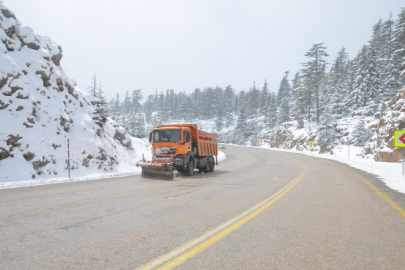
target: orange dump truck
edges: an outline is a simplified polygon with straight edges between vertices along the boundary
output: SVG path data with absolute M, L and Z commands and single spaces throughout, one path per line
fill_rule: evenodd
M 169 125 L 158 125 L 150 134 L 149 139 L 152 145 L 153 157 L 151 162 L 144 159 L 138 162 L 137 166 L 142 168 L 142 176 L 148 176 L 163 175 L 170 179 L 174 178 L 174 169 L 187 175 L 193 175 L 195 169 L 206 173 L 214 171 L 215 165 L 218 165 L 217 157 L 218 153 L 218 143 L 215 133 L 209 133 L 199 130 L 197 124 L 171 124 Z

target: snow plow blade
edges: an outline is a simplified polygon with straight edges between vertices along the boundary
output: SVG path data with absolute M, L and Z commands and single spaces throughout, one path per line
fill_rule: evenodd
M 137 167 L 141 167 L 142 169 L 142 175 L 143 177 L 152 178 L 160 178 L 172 180 L 174 177 L 173 163 L 172 162 L 152 161 L 140 160 L 136 165 Z

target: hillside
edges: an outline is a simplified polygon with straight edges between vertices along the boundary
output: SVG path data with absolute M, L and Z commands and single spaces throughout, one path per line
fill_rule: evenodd
M 61 62 L 63 55 L 61 46 L 52 42 L 50 38 L 35 34 L 32 28 L 20 21 L 11 10 L 0 3 L 0 164 L 0 182 L 8 182 L 32 179 L 39 179 L 63 177 L 67 177 L 67 140 L 70 139 L 70 148 L 72 176 L 83 176 L 100 172 L 118 172 L 135 170 L 133 166 L 135 161 L 147 150 L 147 144 L 137 139 L 133 140 L 119 124 L 109 119 L 102 130 L 92 119 L 93 108 L 92 103 L 93 97 L 78 88 L 74 80 L 69 77 L 61 67 Z

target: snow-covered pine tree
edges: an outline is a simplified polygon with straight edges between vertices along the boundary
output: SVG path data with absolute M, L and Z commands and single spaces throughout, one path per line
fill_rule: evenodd
M 109 105 L 109 116 L 115 121 L 119 122 L 119 113 L 116 109 L 115 104 L 115 99 L 111 100 L 111 101 Z
M 232 113 L 233 113 L 234 109 L 233 108 L 235 101 L 235 95 L 234 90 L 231 85 L 229 85 L 225 88 L 224 93 L 224 98 L 225 114 Z
M 293 105 L 291 109 L 292 114 L 293 118 L 297 121 L 297 129 L 300 129 L 304 127 L 305 109 L 304 99 L 305 97 L 305 89 L 302 84 L 302 80 L 299 72 L 297 72 L 294 77 L 292 81 L 292 95 Z
M 367 141 L 371 138 L 372 134 L 372 130 L 366 127 L 365 123 L 364 118 L 361 118 L 356 124 L 353 131 L 350 136 L 351 140 L 351 143 L 356 146 L 364 146 Z
M 144 127 L 145 125 L 143 117 L 143 114 L 139 112 L 136 112 L 135 109 L 131 112 L 130 121 L 130 133 L 133 137 L 142 138 L 146 136 L 145 128 Z
M 134 137 L 134 132 L 136 124 L 135 117 L 135 113 L 133 109 L 127 116 L 127 120 L 128 119 L 125 127 L 127 131 L 130 135 Z
M 231 111 L 227 111 L 225 114 L 225 127 L 228 128 L 232 125 L 233 125 L 234 121 L 234 116 L 232 112 Z
M 131 110 L 131 102 L 130 98 L 129 93 L 127 90 L 124 101 L 123 102 L 123 113 L 125 114 L 129 114 Z
M 268 104 L 267 104 L 269 96 L 269 92 L 268 87 L 267 80 L 265 80 L 263 87 L 260 94 L 260 114 L 264 116 L 267 116 L 268 114 Z
M 162 123 L 161 113 L 159 111 L 155 112 L 155 113 L 153 117 L 152 124 L 154 128 L 157 125 L 161 125 Z
M 324 67 L 327 63 L 325 57 L 329 56 L 326 52 L 326 48 L 323 43 L 319 43 L 313 45 L 309 51 L 304 55 L 309 58 L 307 62 L 303 63 L 303 68 L 300 73 L 302 74 L 304 84 L 306 89 L 305 100 L 305 106 L 307 107 L 309 120 L 311 116 L 312 98 L 313 96 L 315 100 L 316 119 L 318 124 L 320 119 L 320 90 L 321 84 L 323 80 L 324 75 Z
M 94 102 L 93 107 L 94 108 L 92 116 L 93 120 L 103 129 L 109 115 L 108 109 L 108 105 L 104 96 L 104 94 L 101 83 L 98 89 L 97 95 Z
M 296 96 L 297 98 L 297 93 L 296 93 L 298 88 L 301 84 L 301 80 L 299 72 L 296 72 L 293 79 L 291 81 L 291 98 L 290 107 L 291 115 L 290 115 L 292 119 L 296 119 L 296 111 L 297 101 Z
M 218 110 L 217 116 L 215 124 L 216 125 L 216 129 L 217 131 L 221 131 L 223 129 L 224 123 L 223 112 L 222 110 Z
M 87 88 L 89 92 L 93 97 L 97 97 L 98 90 L 97 89 L 97 77 L 95 73 L 92 78 L 92 84 Z
M 396 50 L 400 49 L 400 43 L 396 40 L 395 29 L 394 30 L 395 24 L 392 19 L 392 15 L 391 13 L 388 20 L 384 22 L 383 29 L 384 38 L 385 42 L 385 46 L 384 50 L 385 52 L 384 56 L 385 68 L 381 75 L 381 81 L 382 87 L 381 87 L 384 91 L 384 95 L 382 100 L 386 101 L 392 99 L 398 92 L 401 89 L 402 85 L 401 81 L 399 79 L 400 69 L 399 71 L 400 63 L 400 59 L 396 59 L 393 54 Z
M 344 110 L 345 106 L 345 99 L 348 93 L 347 92 L 346 83 L 347 85 L 347 61 L 348 55 L 344 47 L 342 47 L 337 56 L 331 68 L 329 75 L 329 86 L 330 84 L 329 93 L 327 93 L 328 98 L 329 96 L 331 112 L 335 114 L 342 114 Z
M 143 98 L 142 91 L 141 89 L 136 89 L 138 90 L 133 90 L 131 97 L 131 109 L 136 113 L 141 111 L 142 107 L 141 103 L 140 103 Z
M 258 112 L 260 108 L 260 100 L 259 102 L 260 96 L 260 92 L 256 87 L 254 81 L 253 86 L 246 95 L 246 101 L 245 99 L 246 105 L 246 114 L 248 118 L 253 118 L 258 116 Z
M 278 123 L 281 124 L 290 121 L 290 109 L 291 91 L 291 87 L 289 83 L 288 77 L 289 73 L 287 70 L 280 84 L 280 87 L 278 93 L 283 97 L 281 98 L 277 97 L 280 103 L 279 104 Z
M 273 92 L 271 95 L 271 98 L 269 98 L 269 106 L 267 120 L 267 128 L 270 129 L 277 125 L 277 109 L 278 111 L 277 104 L 277 98 L 275 94 Z
M 335 119 L 331 115 L 329 110 L 324 110 L 326 111 L 322 114 L 320 124 L 318 128 L 318 134 L 316 143 L 320 146 L 320 153 L 324 153 L 329 151 L 333 149 L 334 145 L 334 141 L 336 140 L 335 128 L 334 130 Z
M 355 86 L 354 97 L 357 107 L 366 106 L 373 100 L 379 97 L 379 90 L 380 84 L 378 71 L 377 66 L 377 61 L 375 52 L 372 46 L 364 46 L 363 47 L 360 53 L 357 65 L 357 74 L 355 82 Z
M 402 85 L 404 85 L 405 79 L 405 8 L 402 8 L 401 12 L 398 16 L 398 18 L 396 22 L 395 33 L 394 31 L 396 45 L 397 49 L 393 54 L 393 58 L 394 62 L 398 64 L 398 70 L 399 76 L 398 76 L 401 81 Z
M 245 131 L 247 122 L 247 118 L 245 108 L 242 106 L 239 113 L 237 121 L 236 129 L 243 133 L 244 135 Z

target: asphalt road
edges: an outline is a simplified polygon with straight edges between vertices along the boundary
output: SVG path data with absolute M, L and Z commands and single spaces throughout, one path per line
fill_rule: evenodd
M 405 269 L 405 195 L 388 189 L 383 183 L 371 175 L 348 167 L 339 163 L 302 155 L 251 148 L 227 146 L 227 159 L 217 167 L 214 173 L 198 174 L 192 177 L 177 177 L 172 181 L 128 177 L 4 190 L 0 190 L 0 269 L 138 269 L 154 269 L 158 267 L 182 269 Z

